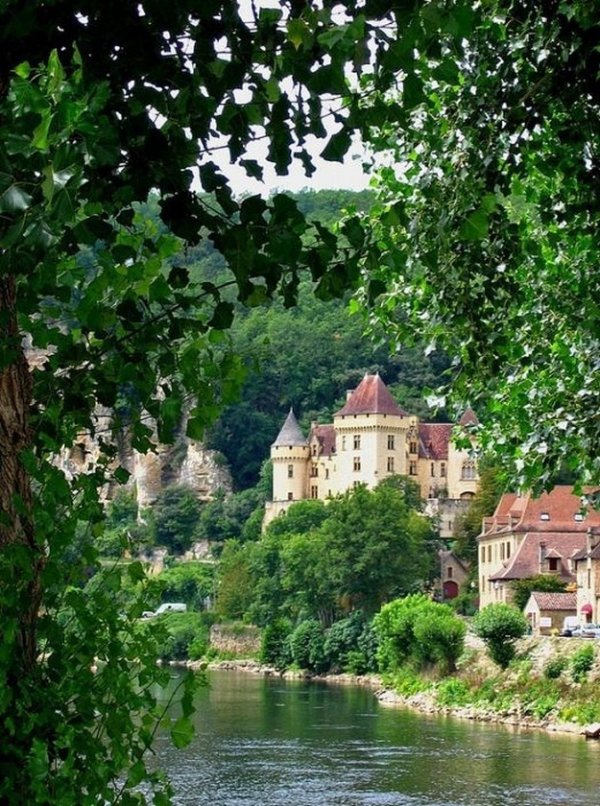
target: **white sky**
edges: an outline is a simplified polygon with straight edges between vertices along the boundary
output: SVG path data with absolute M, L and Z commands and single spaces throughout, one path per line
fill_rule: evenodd
M 284 190 L 293 192 L 305 189 L 340 189 L 361 190 L 367 188 L 370 176 L 362 170 L 364 155 L 358 143 L 351 148 L 343 163 L 326 161 L 316 156 L 325 147 L 327 139 L 315 141 L 307 147 L 317 171 L 310 177 L 305 175 L 302 164 L 297 160 L 290 163 L 288 176 L 278 176 L 272 164 L 266 160 L 266 146 L 257 144 L 245 157 L 257 160 L 264 172 L 264 181 L 260 182 L 247 176 L 243 168 L 229 163 L 226 154 L 212 156 L 214 160 L 223 172 L 230 180 L 232 189 L 235 195 L 243 193 L 259 193 L 266 196 L 276 190 Z

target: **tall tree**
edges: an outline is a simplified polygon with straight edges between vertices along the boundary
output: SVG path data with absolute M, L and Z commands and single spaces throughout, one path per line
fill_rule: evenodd
M 538 2 L 499 0 L 460 8 L 460 3 L 429 3 L 420 13 L 440 35 L 434 48 L 409 48 L 406 43 L 421 41 L 417 14 L 410 21 L 399 48 L 404 54 L 403 108 L 396 124 L 379 131 L 374 146 L 391 152 L 390 166 L 381 172 L 381 198 L 372 215 L 372 249 L 366 262 L 364 300 L 398 343 L 417 334 L 453 356 L 455 401 L 473 404 L 486 424 L 480 439 L 521 487 L 550 488 L 564 468 L 575 473 L 579 482 L 600 484 L 599 374 L 597 370 L 600 288 L 596 266 L 600 218 L 600 91 L 598 82 L 600 18 L 596 4 L 580 0 Z M 458 14 L 471 20 L 463 52 L 456 52 L 452 31 Z M 396 95 L 375 101 L 398 109 Z
M 251 140 L 266 138 L 269 159 L 282 176 L 295 156 L 313 173 L 306 137 L 323 138 L 325 159 L 341 160 L 350 143 L 349 130 L 358 126 L 358 86 L 350 87 L 349 72 L 361 73 L 370 44 L 386 49 L 385 24 L 391 3 L 288 3 L 277 9 L 251 4 L 245 20 L 236 1 L 186 0 L 168 6 L 155 0 L 65 0 L 5 0 L 0 9 L 0 559 L 1 591 L 0 716 L 4 740 L 0 800 L 17 803 L 112 801 L 148 775 L 142 756 L 153 735 L 147 723 L 131 714 L 151 707 L 152 663 L 136 667 L 128 661 L 152 656 L 136 639 L 134 610 L 127 615 L 131 643 L 123 645 L 125 626 L 107 595 L 81 593 L 82 573 L 62 560 L 80 522 L 95 530 L 102 516 L 97 490 L 107 479 L 115 448 L 95 417 L 98 406 L 112 408 L 129 426 L 134 449 L 152 448 L 151 417 L 161 440 L 169 440 L 184 408 L 189 408 L 188 433 L 196 438 L 238 387 L 243 376 L 240 359 L 230 352 L 222 335 L 232 321 L 233 305 L 224 290 L 233 288 L 243 304 L 257 305 L 278 293 L 292 306 L 302 271 L 306 271 L 324 300 L 340 293 L 358 277 L 358 262 L 350 252 L 337 256 L 337 237 L 307 223 L 294 202 L 279 193 L 268 203 L 256 195 L 237 202 L 209 154 L 219 147 L 255 177 L 263 168 L 244 153 Z M 107 458 L 71 480 L 57 469 L 52 457 L 79 441 L 83 431 L 94 431 Z M 227 275 L 220 287 L 209 279 L 189 273 L 180 250 L 209 237 L 225 259 Z M 141 207 L 151 190 L 158 192 L 163 227 L 144 217 Z M 94 650 L 106 665 L 90 679 Z M 173 734 L 179 744 L 190 735 L 184 721 Z M 362 232 L 351 227 L 346 243 L 359 246 Z M 328 134 L 321 119 L 330 113 L 335 131 Z M 99 575 L 110 585 L 119 587 L 116 573 Z M 382 86 L 394 80 L 389 68 L 379 77 Z M 34 362 L 29 369 L 23 345 L 28 342 Z M 195 176 L 206 193 L 201 196 L 192 189 Z M 117 469 L 112 480 L 123 481 L 126 474 Z M 88 543 L 87 566 L 95 562 Z M 129 690 L 123 681 L 139 676 Z

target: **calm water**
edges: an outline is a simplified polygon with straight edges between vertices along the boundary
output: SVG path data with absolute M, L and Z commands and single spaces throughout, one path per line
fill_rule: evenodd
M 411 712 L 380 707 L 370 691 L 355 688 L 268 679 L 234 672 L 211 672 L 209 687 L 199 691 L 195 741 L 187 748 L 176 752 L 163 736 L 156 745 L 160 766 L 168 771 L 176 788 L 176 804 L 208 804 L 215 806 L 415 806 L 553 806 L 557 804 L 584 806 L 600 805 L 600 744 L 577 737 L 548 735 L 437 717 L 426 717 Z

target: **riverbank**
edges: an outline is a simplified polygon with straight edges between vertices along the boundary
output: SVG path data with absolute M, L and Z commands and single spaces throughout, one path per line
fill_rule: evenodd
M 600 677 L 600 651 L 595 642 L 583 639 L 527 638 L 520 643 L 516 659 L 507 670 L 501 671 L 489 659 L 481 647 L 472 644 L 461 660 L 456 676 L 438 679 L 404 670 L 389 678 L 376 675 L 331 674 L 320 676 L 297 670 L 280 671 L 273 667 L 265 666 L 253 659 L 241 659 L 207 662 L 195 661 L 186 663 L 187 667 L 240 671 L 256 675 L 280 677 L 284 679 L 312 679 L 335 685 L 352 685 L 370 688 L 384 707 L 405 707 L 427 714 L 442 714 L 461 719 L 578 735 L 583 735 L 600 720 L 600 693 L 597 688 Z

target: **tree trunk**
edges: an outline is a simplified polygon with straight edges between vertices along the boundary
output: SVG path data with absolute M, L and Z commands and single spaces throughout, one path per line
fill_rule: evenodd
M 33 516 L 31 481 L 21 461 L 22 452 L 31 447 L 32 436 L 29 424 L 29 415 L 32 398 L 32 381 L 23 349 L 16 316 L 16 283 L 13 277 L 0 278 L 0 560 L 3 566 L 2 581 L 3 588 L 1 606 L 3 613 L 2 631 L 16 625 L 16 642 L 13 668 L 18 675 L 26 674 L 36 662 L 36 624 L 41 598 L 41 574 L 44 558 L 42 547 L 36 543 Z

